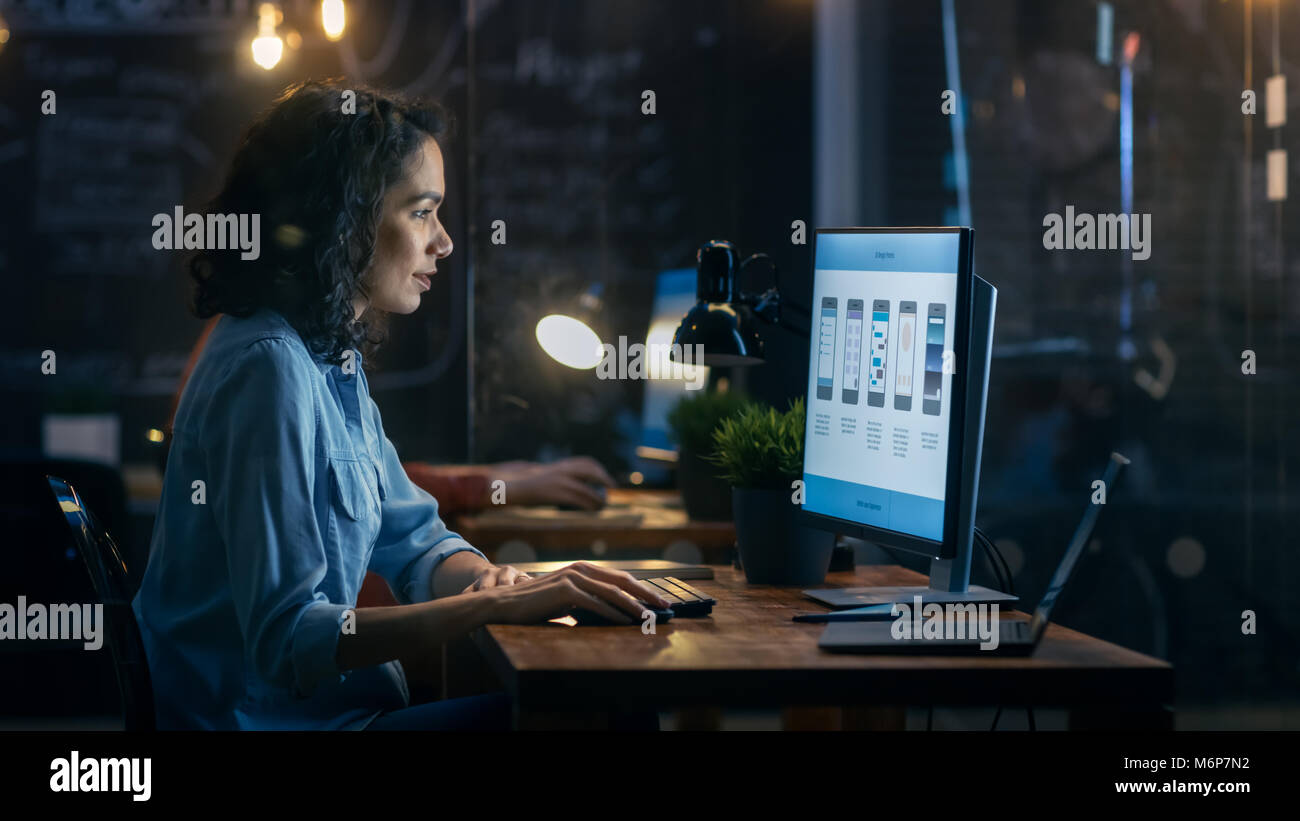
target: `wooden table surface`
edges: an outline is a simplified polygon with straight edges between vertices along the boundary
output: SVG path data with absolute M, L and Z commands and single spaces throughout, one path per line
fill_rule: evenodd
M 739 571 L 719 565 L 715 579 L 689 582 L 719 600 L 709 618 L 672 620 L 646 636 L 639 625 L 620 627 L 577 627 L 554 623 L 539 625 L 491 625 L 474 632 L 473 640 L 520 709 L 542 711 L 661 708 L 709 705 L 729 708 L 834 705 L 983 705 L 1062 706 L 1102 712 L 1159 713 L 1173 700 L 1173 669 L 1165 662 L 1054 624 L 1032 657 L 952 657 L 831 654 L 816 646 L 824 625 L 791 622 L 793 613 L 827 609 L 801 595 L 800 589 L 748 585 Z M 825 587 L 924 584 L 925 577 L 899 566 L 872 566 L 829 575 Z

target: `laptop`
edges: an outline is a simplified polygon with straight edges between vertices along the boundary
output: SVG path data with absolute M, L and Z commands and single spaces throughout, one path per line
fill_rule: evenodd
M 980 655 L 1028 656 L 1032 654 L 1043 637 L 1054 605 L 1068 581 L 1093 531 L 1103 505 L 1090 502 L 1069 545 L 1030 621 L 992 618 L 991 604 L 933 604 L 944 612 L 941 619 L 937 613 L 928 619 L 921 617 L 933 607 L 928 602 L 919 614 L 911 612 L 913 608 L 900 609 L 900 616 L 890 621 L 858 622 L 831 622 L 819 639 L 819 647 L 832 652 L 873 654 Z M 1108 498 L 1123 467 L 1130 461 L 1119 453 L 1112 453 L 1103 480 Z

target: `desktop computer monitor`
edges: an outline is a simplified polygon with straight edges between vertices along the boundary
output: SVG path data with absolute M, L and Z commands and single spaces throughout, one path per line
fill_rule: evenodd
M 806 523 L 932 558 L 928 599 L 975 601 L 1009 599 L 1003 594 L 967 585 L 996 290 L 973 274 L 973 231 L 967 227 L 818 229 L 815 234 L 812 325 L 805 438 L 803 519 Z M 846 600 L 843 605 L 910 601 L 913 588 L 879 588 L 880 594 Z
M 709 368 L 704 365 L 685 365 L 670 361 L 668 351 L 681 318 L 696 304 L 697 271 L 694 267 L 661 271 L 657 276 L 646 343 L 647 356 L 654 357 L 656 361 L 648 366 L 649 373 L 657 377 L 645 381 L 640 428 L 640 439 L 636 447 L 636 469 L 642 473 L 647 486 L 667 484 L 669 472 L 676 459 L 675 447 L 669 436 L 668 415 L 678 402 L 696 395 L 707 387 Z

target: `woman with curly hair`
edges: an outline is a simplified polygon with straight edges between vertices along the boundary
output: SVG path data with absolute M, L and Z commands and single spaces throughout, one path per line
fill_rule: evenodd
M 291 88 L 249 128 L 209 214 L 259 214 L 266 242 L 257 259 L 242 259 L 239 249 L 203 251 L 191 263 L 198 317 L 222 315 L 195 366 L 178 406 L 149 559 L 133 608 L 144 640 L 160 729 L 425 729 L 505 726 L 508 708 L 498 696 L 457 699 L 412 707 L 399 657 L 427 652 L 488 622 L 537 622 L 580 606 L 626 624 L 638 620 L 645 601 L 660 607 L 668 604 L 624 573 L 578 563 L 536 581 L 510 567 L 497 567 L 442 523 L 436 500 L 407 478 L 368 390 L 362 359 L 381 341 L 385 315 L 413 313 L 453 243 L 436 216 L 446 193 L 440 140 L 451 128 L 444 110 L 353 86 L 356 113 L 344 113 L 342 84 L 310 82 Z M 382 575 L 397 596 L 398 606 L 354 609 L 366 570 Z

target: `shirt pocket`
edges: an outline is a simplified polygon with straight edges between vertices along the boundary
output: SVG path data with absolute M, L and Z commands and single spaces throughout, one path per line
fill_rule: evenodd
M 357 460 L 331 455 L 329 459 L 329 467 L 332 503 L 348 519 L 355 522 L 377 517 L 379 513 L 377 482 L 375 488 L 366 478 L 367 471 L 373 475 L 373 469 Z
M 355 601 L 370 558 L 370 552 L 379 538 L 383 517 L 376 474 L 373 464 L 351 452 L 329 451 L 329 535 L 326 554 L 331 565 L 338 569 L 339 601 Z

